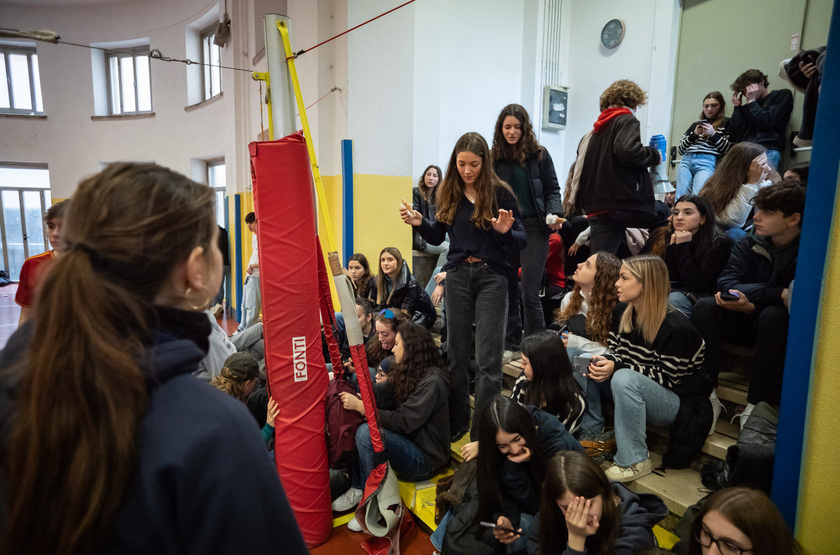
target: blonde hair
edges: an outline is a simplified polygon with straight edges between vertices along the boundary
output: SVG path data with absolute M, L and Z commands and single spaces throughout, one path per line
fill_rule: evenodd
M 640 330 L 645 341 L 649 344 L 653 342 L 668 312 L 668 297 L 670 293 L 670 284 L 668 271 L 664 261 L 658 256 L 647 254 L 632 257 L 624 260 L 623 265 L 642 285 L 642 297 L 635 324 L 633 322 L 634 306 L 629 304 L 622 315 L 619 325 L 619 333 L 630 333 L 635 328 Z

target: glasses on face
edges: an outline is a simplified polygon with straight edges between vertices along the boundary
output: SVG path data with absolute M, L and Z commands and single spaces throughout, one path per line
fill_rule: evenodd
M 746 549 L 741 547 L 727 539 L 723 538 L 714 538 L 706 529 L 701 526 L 694 526 L 694 535 L 702 547 L 706 548 L 710 548 L 712 543 L 716 544 L 718 551 L 723 555 L 740 555 L 744 553 L 754 552 L 752 548 Z
M 380 317 L 384 314 L 385 318 L 391 319 L 395 319 L 395 315 L 394 312 L 389 309 L 384 309 L 379 312 Z

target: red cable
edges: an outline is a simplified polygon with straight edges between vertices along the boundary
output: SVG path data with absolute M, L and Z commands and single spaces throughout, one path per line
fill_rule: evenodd
M 378 19 L 409 4 L 414 2 L 416 0 L 408 0 L 408 1 L 400 5 L 377 16 L 351 28 L 320 43 L 308 49 L 302 50 L 292 56 L 287 57 L 287 59 L 294 58 L 327 43 L 348 33 L 377 19 Z

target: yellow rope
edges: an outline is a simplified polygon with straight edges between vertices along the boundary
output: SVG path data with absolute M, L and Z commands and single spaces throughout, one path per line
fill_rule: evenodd
M 299 112 L 303 128 L 305 140 L 311 164 L 318 201 L 325 224 L 326 230 L 326 252 L 332 252 L 336 250 L 336 243 L 332 223 L 327 204 L 321 177 L 315 153 L 311 134 L 297 74 L 294 58 L 289 39 L 289 33 L 284 21 L 276 23 L 282 38 Z

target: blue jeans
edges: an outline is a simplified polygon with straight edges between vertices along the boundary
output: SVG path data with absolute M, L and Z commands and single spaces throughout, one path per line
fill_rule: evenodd
M 678 395 L 655 382 L 650 378 L 628 368 L 619 368 L 609 380 L 615 406 L 615 432 L 617 451 L 614 461 L 618 466 L 627 467 L 644 461 L 649 458 L 646 442 L 646 422 L 659 426 L 671 428 L 676 418 L 681 403 Z
M 774 168 L 772 169 L 778 170 L 779 165 L 781 156 L 781 152 L 777 150 L 771 150 L 767 149 L 766 152 L 768 164 Z
M 447 318 L 447 353 L 452 380 L 452 392 L 450 398 L 450 428 L 453 434 L 469 428 L 470 411 L 469 372 L 472 346 L 473 326 L 475 322 L 475 356 L 476 366 L 475 411 L 470 436 L 473 441 L 478 439 L 478 424 L 483 408 L 497 395 L 501 394 L 502 378 L 502 361 L 507 313 L 507 276 L 494 273 L 485 262 L 471 264 L 464 263 L 448 270 L 444 299 Z
M 424 480 L 433 476 L 436 470 L 431 464 L 425 453 L 416 445 L 398 433 L 393 432 L 380 428 L 385 447 L 385 451 L 392 469 L 400 479 L 413 482 Z M 359 457 L 358 465 L 351 466 L 351 487 L 362 490 L 374 466 L 374 452 L 368 424 L 364 422 L 358 429 L 355 436 L 355 440 Z
M 508 286 L 508 310 L 506 348 L 517 351 L 522 338 L 523 329 L 526 336 L 542 330 L 546 327 L 539 295 L 548 254 L 548 239 L 550 230 L 544 222 L 530 217 L 522 222 L 528 237 L 527 246 L 518 252 L 508 252 L 508 261 L 513 267 Z M 520 289 L 521 295 L 522 315 L 520 315 Z M 517 271 L 517 266 L 521 268 L 521 277 Z
M 439 245 L 434 245 L 427 243 L 424 251 L 431 254 L 437 254 L 438 258 L 436 262 L 436 266 L 441 267 L 446 264 L 447 259 L 450 245 L 448 241 L 444 241 Z
M 678 310 L 690 318 L 692 313 L 693 305 L 686 295 L 683 293 L 678 291 L 674 291 L 669 294 L 668 301 L 669 305 L 675 309 Z
M 703 154 L 687 152 L 682 156 L 677 174 L 676 200 L 687 194 L 697 195 L 700 191 L 708 178 L 712 175 L 715 169 L 717 161 L 717 156 L 710 154 Z
M 251 275 L 246 278 L 243 289 L 243 294 L 241 307 L 242 319 L 236 331 L 242 331 L 251 326 L 259 322 L 259 315 L 261 311 L 261 302 L 260 277 Z

